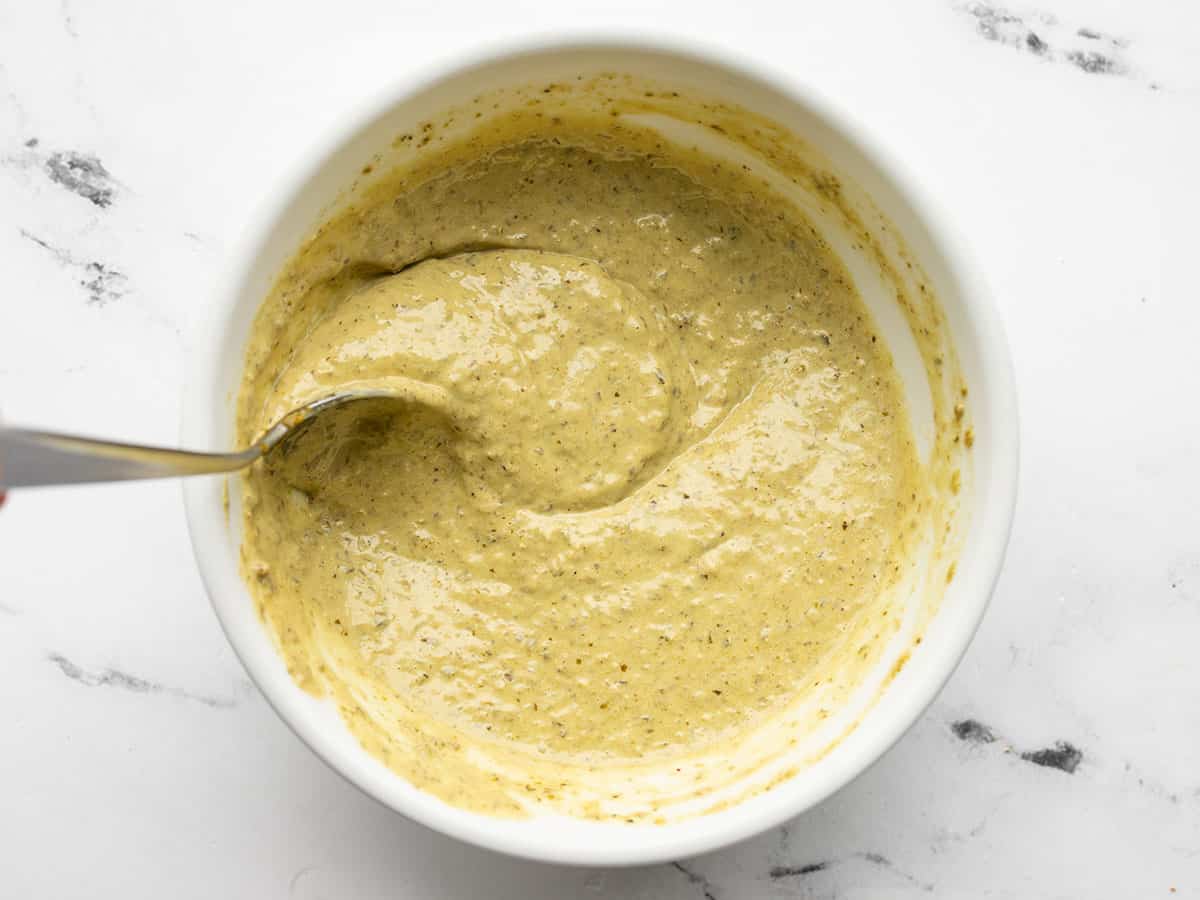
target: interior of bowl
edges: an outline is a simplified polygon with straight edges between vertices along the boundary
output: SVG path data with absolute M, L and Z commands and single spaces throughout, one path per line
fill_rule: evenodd
M 327 215 L 368 185 L 371 177 L 439 145 L 396 140 L 430 121 L 441 121 L 437 140 L 452 141 L 457 130 L 444 116 L 483 91 L 612 76 L 663 85 L 685 96 L 711 98 L 738 123 L 746 112 L 771 124 L 745 133 L 751 147 L 728 132 L 651 107 L 636 114 L 669 139 L 699 144 L 708 152 L 771 170 L 763 141 L 785 143 L 795 163 L 827 176 L 799 184 L 780 176 L 775 186 L 801 206 L 851 272 L 902 377 L 918 451 L 928 462 L 944 443 L 967 437 L 947 458 L 956 475 L 937 530 L 917 556 L 905 585 L 912 597 L 904 619 L 870 675 L 826 723 L 731 786 L 720 811 L 678 816 L 663 824 L 613 824 L 562 818 L 494 819 L 458 809 L 414 788 L 363 750 L 331 706 L 295 686 L 259 619 L 239 574 L 238 481 L 191 481 L 184 488 L 196 554 L 217 614 L 247 669 L 284 720 L 324 759 L 356 785 L 395 809 L 445 833 L 511 854 L 559 862 L 625 864 L 671 859 L 735 841 L 796 814 L 833 792 L 877 758 L 930 703 L 966 647 L 986 604 L 1007 539 L 1015 482 L 1016 426 L 1004 339 L 982 286 L 937 212 L 891 171 L 860 135 L 810 97 L 781 89 L 748 71 L 684 52 L 619 45 L 550 46 L 508 53 L 436 78 L 365 115 L 325 152 L 314 156 L 252 224 L 206 334 L 201 334 L 183 431 L 188 446 L 232 446 L 234 410 L 252 318 L 284 263 Z

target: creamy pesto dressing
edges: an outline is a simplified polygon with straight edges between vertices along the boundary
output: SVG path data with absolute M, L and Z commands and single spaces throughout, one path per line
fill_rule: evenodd
M 899 570 L 922 478 L 890 357 L 841 263 L 795 209 L 698 155 L 633 133 L 617 139 L 583 117 L 559 123 L 553 140 L 517 127 L 417 177 L 400 172 L 331 220 L 288 265 L 256 321 L 239 408 L 243 438 L 301 402 L 352 384 L 384 384 L 399 398 L 351 405 L 323 419 L 288 455 L 249 472 L 243 488 L 244 567 L 259 608 L 295 678 L 311 692 L 332 696 L 363 745 L 408 780 L 457 805 L 508 816 L 542 808 L 603 818 L 599 806 L 572 803 L 572 784 L 585 773 L 691 759 L 740 737 L 841 670 L 874 662 L 872 646 L 890 636 L 888 586 Z

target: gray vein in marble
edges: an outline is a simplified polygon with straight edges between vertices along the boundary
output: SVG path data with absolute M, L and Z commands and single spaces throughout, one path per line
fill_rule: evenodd
M 877 867 L 886 869 L 902 879 L 926 892 L 932 892 L 934 888 L 933 884 L 920 880 L 911 874 L 899 868 L 889 858 L 877 853 L 868 852 L 857 855 L 863 860 Z
M 778 841 L 780 850 L 787 849 L 791 834 L 791 828 L 790 824 L 786 823 L 779 826 L 777 830 Z
M 674 862 L 670 865 L 676 870 L 685 876 L 689 883 L 699 889 L 706 900 L 716 900 L 716 895 L 710 881 L 701 874 L 678 862 Z
M 12 606 L 0 601 L 0 615 L 13 616 L 18 616 L 22 614 L 22 610 L 16 607 Z
M 874 852 L 858 852 L 839 860 L 832 860 L 809 863 L 800 865 L 776 866 L 769 870 L 769 877 L 774 880 L 785 880 L 797 878 L 806 878 L 826 872 L 837 866 L 842 866 L 855 862 L 863 862 L 873 867 L 886 870 L 902 880 L 924 892 L 931 893 L 934 889 L 933 884 L 921 880 L 910 873 L 896 866 L 887 856 Z
M 951 729 L 959 739 L 972 743 L 991 743 L 995 741 L 995 736 L 989 727 L 973 719 L 966 719 L 951 723 Z
M 71 9 L 70 0 L 61 0 L 60 7 L 60 12 L 64 29 L 71 38 L 77 39 L 79 36 Z
M 829 868 L 830 862 L 817 862 L 800 865 L 789 865 L 772 867 L 769 872 L 770 879 L 779 879 L 801 877 L 823 871 Z
M 1023 761 L 1039 766 L 1056 769 L 1066 774 L 1074 774 L 1084 759 L 1083 751 L 1069 741 L 1056 741 L 1052 746 L 1019 752 L 1005 742 L 1001 742 L 1005 753 L 1014 753 Z M 1132 762 L 1125 761 L 1120 777 L 1125 784 L 1136 785 L 1137 789 L 1149 796 L 1172 806 L 1188 801 L 1200 804 L 1200 786 L 1172 788 L 1135 767 Z M 950 730 L 960 740 L 966 743 L 980 745 L 995 743 L 1000 740 L 990 727 L 973 719 L 964 719 L 950 723 Z M 976 836 L 986 827 L 988 815 L 966 834 L 944 833 L 942 841 L 959 840 Z
M 67 678 L 89 687 L 110 687 L 140 694 L 162 694 L 200 703 L 211 708 L 225 709 L 235 707 L 237 702 L 234 698 L 205 696 L 193 693 L 180 688 L 154 682 L 111 668 L 92 670 L 84 669 L 61 654 L 51 652 L 47 658 L 57 666 Z
M 1072 775 L 1078 767 L 1083 757 L 1082 752 L 1068 741 L 1057 741 L 1054 746 L 1031 751 L 1027 751 L 1020 754 L 1021 759 L 1039 766 L 1054 768 Z
M 930 844 L 931 851 L 935 854 L 943 853 L 952 845 L 963 844 L 979 836 L 987 827 L 991 816 L 1001 803 L 996 803 L 975 825 L 964 831 L 939 826 L 935 828 Z M 1001 802 L 1007 799 L 1009 795 L 1005 795 Z
M 50 180 L 101 208 L 107 208 L 113 203 L 115 184 L 109 172 L 97 157 L 70 151 L 60 151 L 49 154 L 44 163 L 44 169 Z
M 302 881 L 311 873 L 318 871 L 318 867 L 314 865 L 308 865 L 299 869 L 292 877 L 289 882 L 288 889 L 288 897 L 296 896 L 296 892 Z
M 8 155 L 0 160 L 1 164 L 24 170 L 38 169 L 53 183 L 101 209 L 108 209 L 117 197 L 122 185 L 96 156 L 72 150 L 63 150 L 46 153 L 39 150 L 41 142 L 35 135 L 22 142 L 25 152 Z
M 1172 805 L 1178 805 L 1181 799 L 1180 792 L 1171 790 L 1160 782 L 1145 774 L 1138 769 L 1130 762 L 1126 761 L 1123 768 L 1123 777 L 1127 783 L 1135 783 L 1139 790 L 1149 795 Z M 1200 787 L 1190 789 L 1188 798 L 1194 802 L 1200 801 Z
M 1058 740 L 1052 746 L 1019 752 L 1019 756 L 1022 760 L 1039 766 L 1057 769 L 1067 774 L 1074 774 L 1083 759 L 1083 752 L 1069 741 Z M 974 719 L 964 719 L 950 723 L 950 730 L 958 739 L 967 743 L 978 745 L 996 743 L 997 734 L 988 726 Z M 1006 746 L 1006 752 L 1014 751 L 1011 746 Z
M 49 253 L 62 265 L 74 269 L 83 276 L 77 282 L 88 294 L 88 304 L 102 307 L 113 301 L 120 299 L 128 293 L 128 279 L 123 273 L 99 261 L 91 261 L 79 259 L 64 249 L 56 246 L 21 228 L 20 233 L 23 237 L 41 247 Z
M 1099 52 L 1074 50 L 1068 52 L 1066 58 L 1079 68 L 1088 73 L 1109 74 L 1124 74 L 1125 67 L 1111 57 Z
M 955 8 L 972 19 L 977 34 L 986 40 L 1030 54 L 1046 61 L 1067 64 L 1089 74 L 1126 76 L 1132 74 L 1123 52 L 1129 45 L 1128 41 L 1085 26 L 1070 28 L 1063 25 L 1052 15 L 1041 13 L 1019 15 L 1008 9 L 981 2 L 972 2 Z M 1157 90 L 1159 85 L 1151 83 L 1150 88 Z

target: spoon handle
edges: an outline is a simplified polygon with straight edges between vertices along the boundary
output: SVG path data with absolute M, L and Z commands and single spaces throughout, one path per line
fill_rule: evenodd
M 261 455 L 262 449 L 257 445 L 237 453 L 205 453 L 105 441 L 69 435 L 0 427 L 0 489 L 32 486 L 171 477 L 230 472 L 248 465 Z

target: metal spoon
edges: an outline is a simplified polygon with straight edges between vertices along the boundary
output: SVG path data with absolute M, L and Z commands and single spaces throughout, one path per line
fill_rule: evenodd
M 0 489 L 33 486 L 185 476 L 232 472 L 244 468 L 296 436 L 311 424 L 320 413 L 362 399 L 392 396 L 390 391 L 362 389 L 343 391 L 319 398 L 284 415 L 248 448 L 228 453 L 207 453 L 104 441 L 70 435 L 0 427 Z

